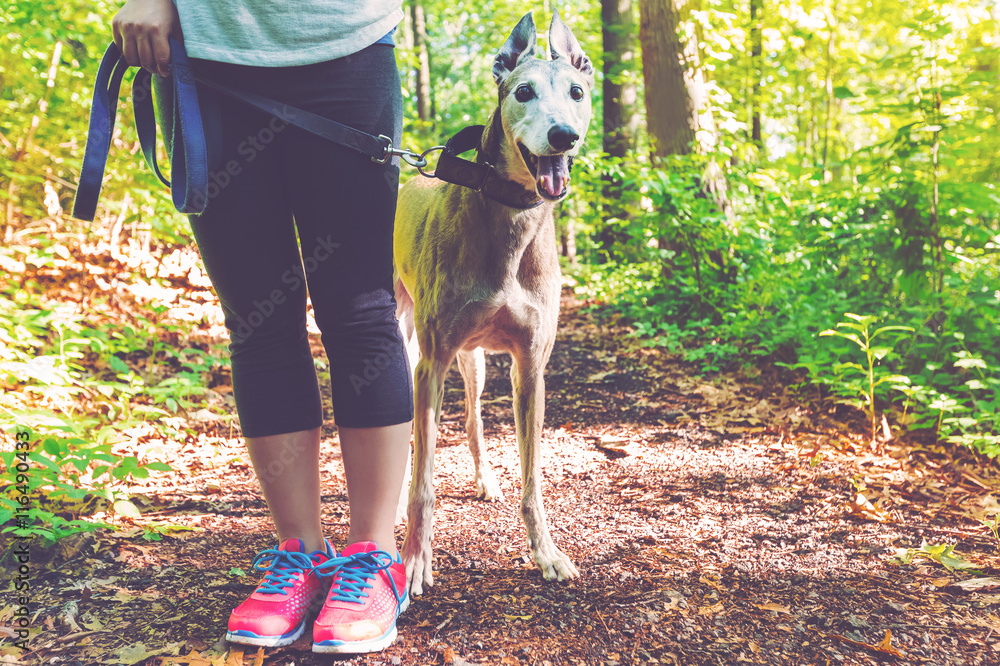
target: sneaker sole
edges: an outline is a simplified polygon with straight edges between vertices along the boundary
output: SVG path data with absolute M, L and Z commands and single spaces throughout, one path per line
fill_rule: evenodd
M 351 642 L 339 641 L 329 641 L 321 643 L 313 643 L 312 650 L 315 653 L 354 654 L 378 652 L 383 650 L 393 643 L 397 637 L 398 633 L 394 625 L 388 632 L 379 638 L 366 641 Z
M 307 621 L 303 620 L 295 631 L 281 636 L 261 636 L 245 631 L 227 632 L 226 636 L 226 640 L 233 643 L 267 647 L 277 647 L 289 645 L 293 643 L 303 635 Z
M 331 640 L 320 643 L 313 642 L 312 652 L 317 653 L 348 654 L 358 654 L 382 651 L 394 642 L 398 634 L 394 621 L 392 628 L 381 637 L 365 641 L 352 642 Z M 401 603 L 397 616 L 407 609 L 409 605 L 409 594 Z

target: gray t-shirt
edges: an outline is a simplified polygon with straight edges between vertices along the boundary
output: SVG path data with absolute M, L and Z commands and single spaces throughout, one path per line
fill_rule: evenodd
M 374 43 L 391 31 L 402 18 L 401 0 L 368 0 L 361 2 L 346 0 L 174 0 L 178 11 L 186 50 L 189 57 L 238 64 L 260 66 L 298 66 L 331 60 L 355 53 Z

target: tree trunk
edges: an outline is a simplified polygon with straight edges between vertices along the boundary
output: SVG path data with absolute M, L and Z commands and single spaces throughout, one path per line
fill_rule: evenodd
M 824 123 L 824 133 L 822 155 L 822 165 L 825 184 L 832 180 L 832 174 L 828 165 L 828 159 L 830 136 L 834 103 L 833 86 L 835 37 L 836 33 L 836 25 L 834 18 L 837 12 L 838 2 L 835 2 L 828 22 L 830 33 L 827 44 L 825 85 L 826 99 L 826 115 Z
M 604 54 L 603 72 L 604 76 L 603 84 L 604 124 L 603 144 L 604 152 L 613 157 L 625 157 L 635 146 L 635 137 L 639 122 L 635 81 L 622 76 L 624 71 L 635 65 L 635 26 L 633 6 L 631 0 L 602 0 L 602 30 Z
M 758 150 L 763 150 L 761 127 L 761 96 L 760 89 L 762 78 L 762 42 L 763 0 L 750 0 L 750 25 L 751 59 L 750 69 L 752 82 L 751 89 L 751 140 Z
M 602 30 L 604 55 L 603 68 L 603 111 L 604 117 L 603 150 L 612 158 L 625 158 L 635 147 L 635 140 L 639 121 L 636 86 L 634 81 L 623 75 L 635 62 L 635 24 L 632 0 L 602 0 Z M 621 179 L 611 175 L 604 175 L 602 215 L 605 225 L 597 235 L 605 256 L 613 255 L 615 243 L 624 243 L 628 237 L 615 224 L 615 220 L 624 220 L 628 214 L 626 208 L 621 205 L 622 189 Z
M 414 51 L 417 56 L 417 67 L 414 73 L 416 86 L 416 108 L 418 119 L 422 121 L 428 121 L 432 118 L 431 97 L 430 69 L 424 13 L 421 0 L 411 0 L 411 8 L 412 30 Z
M 690 153 L 700 125 L 699 112 L 703 105 L 705 93 L 704 78 L 699 66 L 695 35 L 683 36 L 678 33 L 679 22 L 690 12 L 691 4 L 685 0 L 640 0 L 640 40 L 642 49 L 645 103 L 647 115 L 647 124 L 653 155 L 658 157 Z
M 714 127 L 707 101 L 707 90 L 699 56 L 697 35 L 687 20 L 692 10 L 697 9 L 697 0 L 640 0 L 640 40 L 642 48 L 644 87 L 647 123 L 653 159 L 694 152 L 709 153 L 714 149 Z M 702 193 L 711 197 L 719 209 L 729 214 L 731 208 L 727 199 L 724 175 L 715 160 L 709 160 L 703 173 L 698 176 Z M 685 243 L 661 233 L 658 237 L 658 248 L 676 253 L 686 250 L 690 253 L 692 264 L 697 270 L 700 264 L 699 249 L 691 242 Z M 673 267 L 667 262 L 661 267 L 664 278 L 669 277 Z

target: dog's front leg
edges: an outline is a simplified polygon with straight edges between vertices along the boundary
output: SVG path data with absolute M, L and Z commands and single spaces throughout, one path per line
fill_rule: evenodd
M 570 559 L 555 546 L 548 531 L 547 520 L 542 500 L 541 479 L 541 437 L 544 418 L 544 380 L 542 376 L 546 354 L 525 353 L 528 358 L 520 359 L 515 356 L 511 374 L 514 397 L 514 410 L 517 438 L 521 459 L 523 495 L 521 509 L 529 544 L 534 559 L 546 580 L 562 580 L 578 576 L 578 571 Z
M 438 421 L 443 398 L 444 378 L 447 364 L 433 361 L 429 358 L 424 357 L 419 360 L 414 375 L 415 416 L 412 475 L 409 494 L 407 530 L 403 545 L 402 556 L 406 567 L 407 583 L 411 594 L 420 595 L 425 588 L 433 585 L 432 566 L 432 551 L 433 513 L 436 498 L 433 485 L 433 465 Z
M 481 397 L 485 383 L 485 352 L 481 347 L 471 351 L 460 351 L 457 356 L 458 365 L 465 385 L 466 407 L 466 426 L 467 440 L 474 462 L 476 497 L 488 501 L 502 501 L 504 497 L 493 469 L 486 455 L 481 410 Z

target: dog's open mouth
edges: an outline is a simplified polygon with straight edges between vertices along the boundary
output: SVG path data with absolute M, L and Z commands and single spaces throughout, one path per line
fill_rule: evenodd
M 564 154 L 554 155 L 534 155 L 524 145 L 519 143 L 518 146 L 529 170 L 535 178 L 537 191 L 543 198 L 554 201 L 562 199 L 568 193 L 570 177 L 571 157 Z

